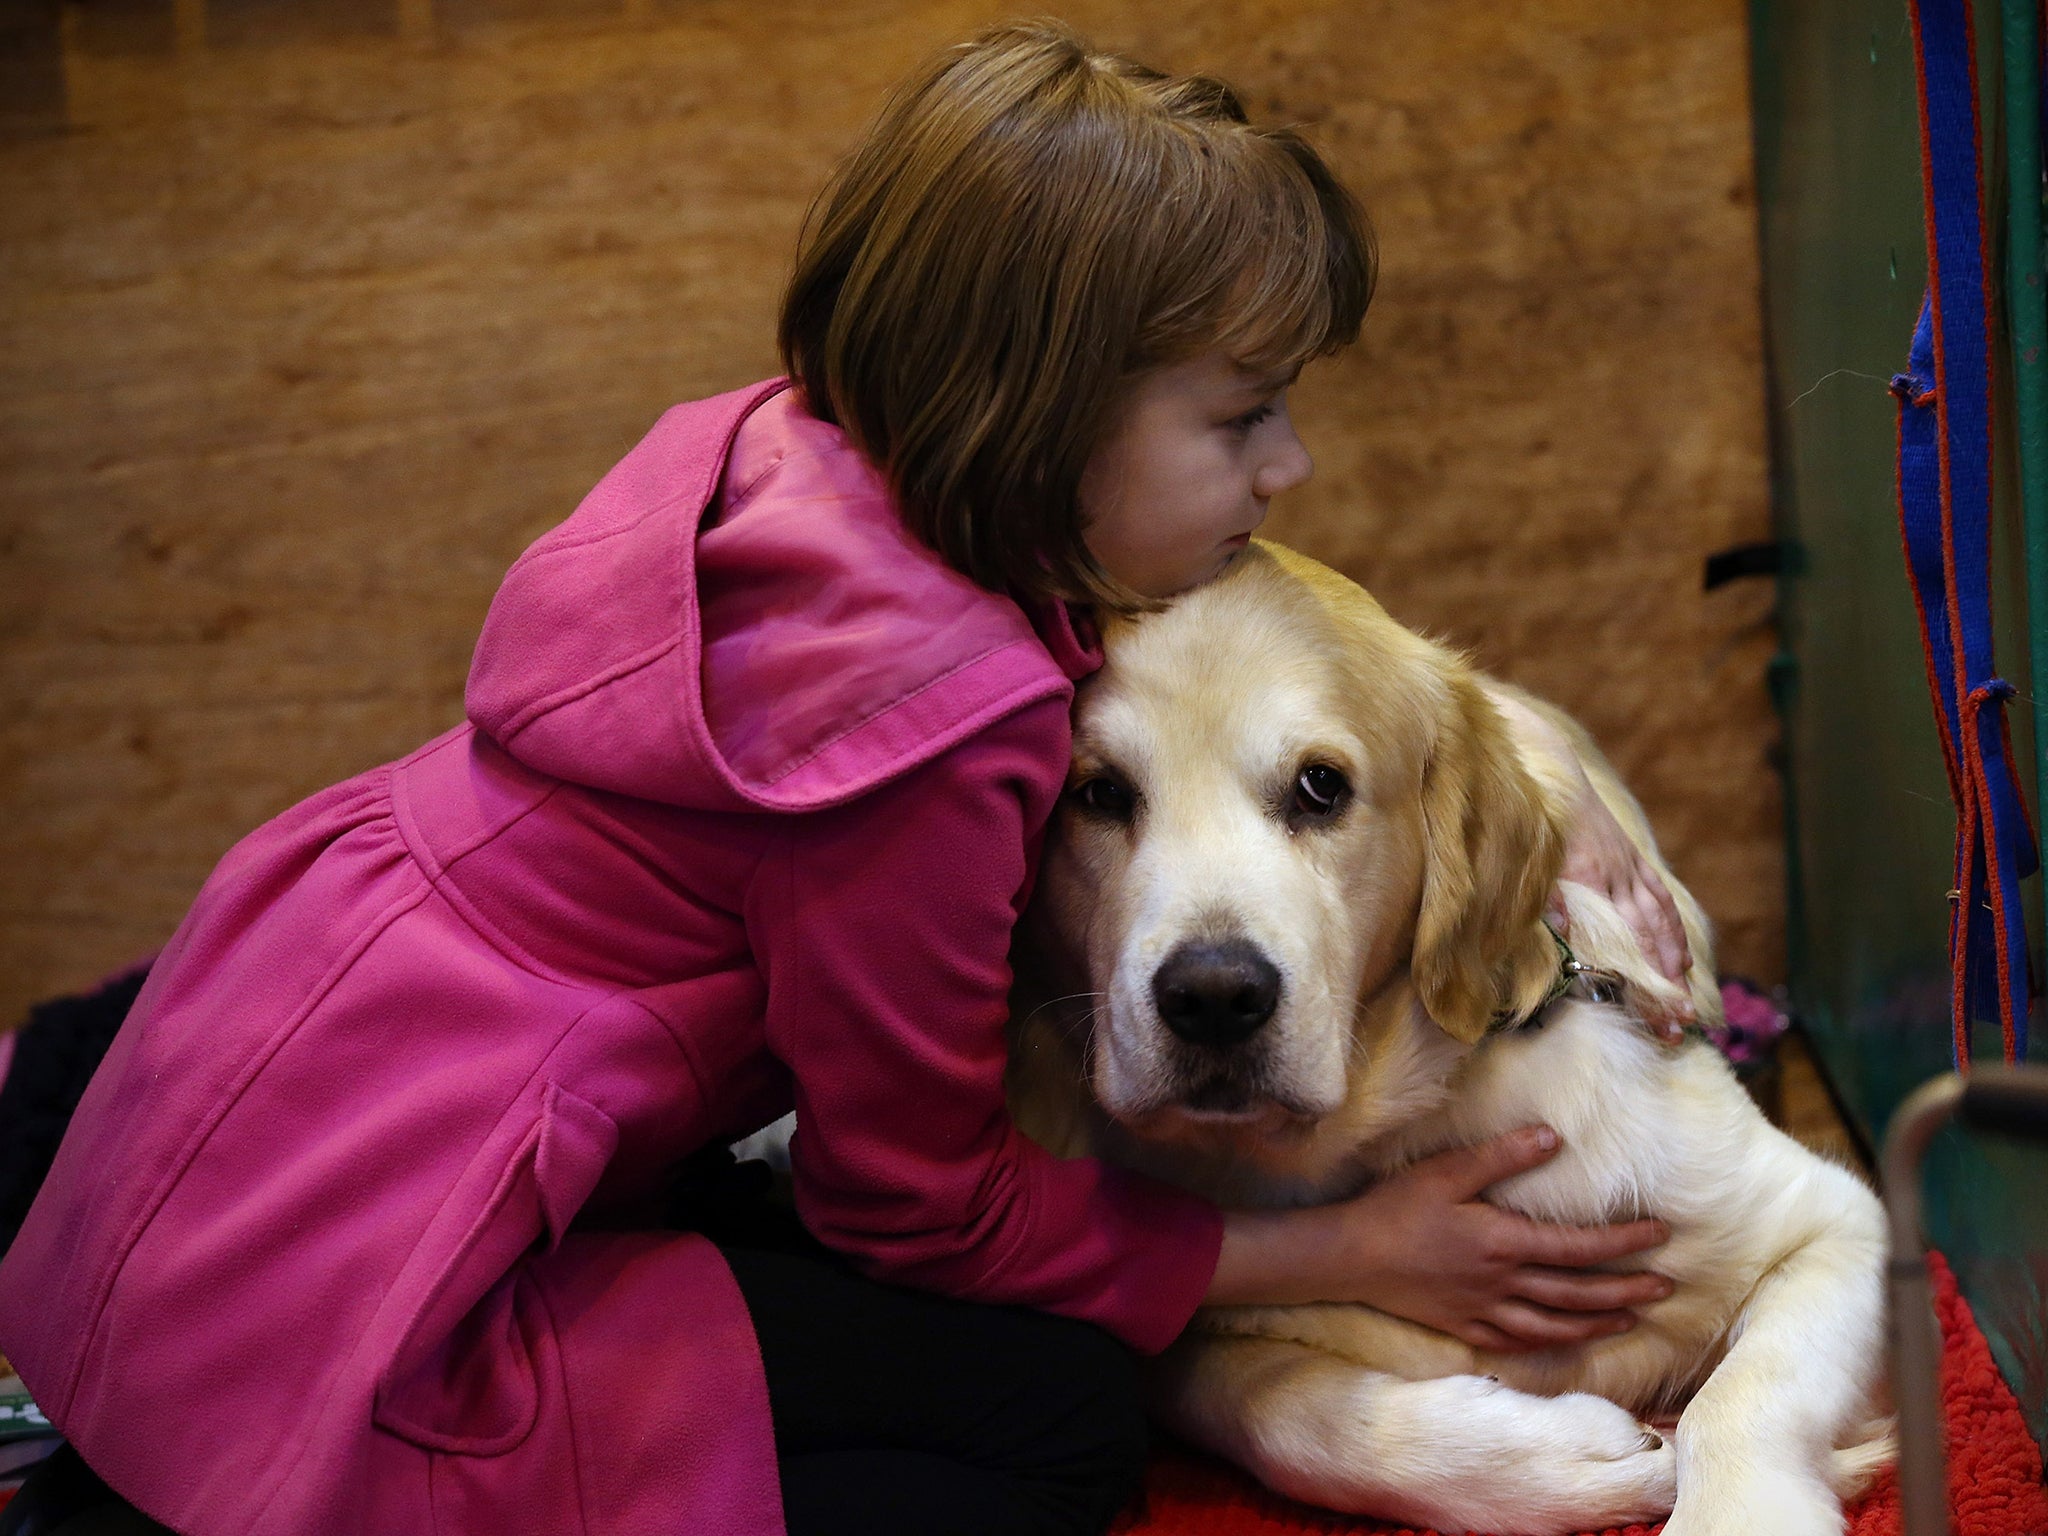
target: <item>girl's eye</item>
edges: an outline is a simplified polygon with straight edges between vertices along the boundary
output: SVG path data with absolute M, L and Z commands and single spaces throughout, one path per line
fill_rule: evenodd
M 1352 792 L 1349 782 L 1339 770 L 1326 764 L 1311 764 L 1300 773 L 1295 785 L 1292 808 L 1297 814 L 1317 819 L 1329 819 L 1341 810 Z
M 1119 780 L 1105 775 L 1097 775 L 1083 781 L 1070 791 L 1070 796 L 1075 803 L 1089 813 L 1121 822 L 1128 822 L 1134 813 L 1135 797 L 1130 788 Z
M 1240 433 L 1248 433 L 1260 424 L 1269 419 L 1275 414 L 1276 406 L 1269 401 L 1231 420 L 1227 425 L 1234 431 Z

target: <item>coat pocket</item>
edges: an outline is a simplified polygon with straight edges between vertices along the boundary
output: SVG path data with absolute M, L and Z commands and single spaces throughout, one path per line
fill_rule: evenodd
M 604 1111 L 551 1082 L 543 1092 L 538 1116 L 517 1143 L 484 1204 L 419 1291 L 420 1297 L 378 1382 L 372 1419 L 379 1427 L 425 1449 L 477 1456 L 500 1455 L 518 1446 L 532 1430 L 538 1410 L 538 1389 L 532 1354 L 535 1328 L 542 1326 L 522 1262 L 538 1241 L 553 1250 L 601 1177 L 617 1145 L 617 1125 Z

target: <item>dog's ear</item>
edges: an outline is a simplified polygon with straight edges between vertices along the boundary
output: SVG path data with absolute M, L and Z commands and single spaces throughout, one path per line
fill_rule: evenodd
M 1542 924 L 1544 907 L 1563 860 L 1563 834 L 1549 803 L 1517 754 L 1506 723 L 1475 680 L 1461 668 L 1451 674 L 1423 784 L 1426 865 L 1411 972 L 1426 1010 L 1447 1033 L 1468 1044 L 1481 1038 L 1498 1012 L 1525 1012 L 1545 995 L 1558 964 L 1556 950 Z

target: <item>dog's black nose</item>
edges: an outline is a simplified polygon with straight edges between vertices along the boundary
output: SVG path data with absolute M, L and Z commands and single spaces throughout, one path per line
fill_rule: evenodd
M 1192 1043 L 1217 1047 L 1234 1045 L 1250 1036 L 1272 1016 L 1280 994 L 1280 973 L 1253 944 L 1239 938 L 1213 944 L 1185 943 L 1177 947 L 1156 970 L 1151 989 L 1160 1016 L 1172 1033 Z

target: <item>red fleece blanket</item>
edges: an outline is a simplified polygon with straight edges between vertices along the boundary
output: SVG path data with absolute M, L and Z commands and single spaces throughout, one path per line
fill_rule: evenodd
M 1929 1261 L 1944 1344 L 1942 1393 L 1949 1448 L 1949 1494 L 1956 1536 L 2048 1536 L 2048 1492 L 2043 1491 L 2040 1455 L 1946 1262 L 1934 1254 Z M 1141 1507 L 1127 1513 L 1113 1528 L 1113 1536 L 1436 1536 L 1385 1523 L 1329 1514 L 1274 1496 L 1229 1465 L 1171 1448 L 1153 1456 Z M 1889 1472 L 1850 1509 L 1848 1536 L 1899 1536 L 1901 1519 L 1896 1483 Z M 1654 1536 L 1660 1525 L 1628 1527 L 1617 1536 Z

